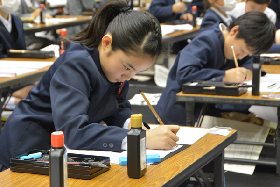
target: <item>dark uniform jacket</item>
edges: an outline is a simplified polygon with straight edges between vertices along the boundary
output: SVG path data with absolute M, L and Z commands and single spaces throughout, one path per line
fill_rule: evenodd
M 30 92 L 28 96 L 19 103 L 12 114 L 7 121 L 0 135 L 0 163 L 6 167 L 10 166 L 9 162 L 10 158 L 34 149 L 50 149 L 51 145 L 51 132 L 56 131 L 63 131 L 65 145 L 71 149 L 95 150 L 114 151 L 121 151 L 122 140 L 126 137 L 128 130 L 122 128 L 125 122 L 132 113 L 130 103 L 126 100 L 126 96 L 129 86 L 126 81 L 118 97 L 120 83 L 112 83 L 107 80 L 102 70 L 99 59 L 99 53 L 97 49 L 90 49 L 82 44 L 75 44 L 70 44 L 69 48 L 56 61 L 45 74 L 42 79 Z M 107 126 L 100 124 L 101 120 L 105 122 Z

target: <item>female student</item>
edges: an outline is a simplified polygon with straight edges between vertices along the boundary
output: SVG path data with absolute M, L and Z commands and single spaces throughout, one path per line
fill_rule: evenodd
M 50 149 L 50 133 L 57 130 L 64 131 L 65 145 L 72 149 L 119 151 L 126 149 L 126 138 L 129 119 L 132 113 L 130 103 L 125 99 L 128 91 L 128 80 L 137 73 L 145 70 L 152 66 L 161 52 L 161 32 L 160 25 L 154 16 L 146 12 L 128 10 L 126 0 L 109 0 L 98 9 L 91 22 L 87 28 L 79 33 L 72 39 L 69 48 L 57 60 L 41 80 L 29 93 L 28 97 L 19 103 L 5 125 L 0 136 L 0 163 L 3 169 L 10 167 L 9 159 L 32 149 Z M 166 125 L 147 132 L 147 148 L 170 149 L 179 141 L 176 133 L 180 127 L 173 125 Z M 103 121 L 105 125 L 99 123 Z
M 252 63 L 246 56 L 249 56 L 253 54 L 259 54 L 267 51 L 273 43 L 275 34 L 275 28 L 272 22 L 263 13 L 252 11 L 241 16 L 232 22 L 227 29 L 223 23 L 216 23 L 209 29 L 202 32 L 193 39 L 191 43 L 186 46 L 177 56 L 174 64 L 169 73 L 168 77 L 167 84 L 155 109 L 164 123 L 169 124 L 186 125 L 185 103 L 176 101 L 175 97 L 182 89 L 182 84 L 196 80 L 206 80 L 216 82 L 240 82 L 251 79 L 252 75 L 251 71 Z M 233 55 L 231 46 L 234 46 L 235 51 L 239 66 L 236 68 L 233 60 Z M 200 109 L 198 104 L 194 107 L 197 115 Z

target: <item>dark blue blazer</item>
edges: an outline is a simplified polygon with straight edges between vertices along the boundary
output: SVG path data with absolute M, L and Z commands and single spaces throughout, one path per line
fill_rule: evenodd
M 7 56 L 7 50 L 12 49 L 17 49 L 22 50 L 26 49 L 25 37 L 23 28 L 23 24 L 20 19 L 16 16 L 12 14 L 12 29 L 11 33 L 8 32 L 6 28 L 0 20 L 0 58 L 6 58 Z
M 0 164 L 9 167 L 10 165 L 9 161 L 11 157 L 14 157 L 27 151 L 35 149 L 50 149 L 51 145 L 51 132 L 56 131 L 64 131 L 64 137 L 65 145 L 72 149 L 94 150 L 117 151 L 121 151 L 122 140 L 126 137 L 128 130 L 122 128 L 125 122 L 132 114 L 130 103 L 125 99 L 129 88 L 128 82 L 126 80 L 118 98 L 117 96 L 120 87 L 120 83 L 112 83 L 107 80 L 102 70 L 99 59 L 99 53 L 97 49 L 90 49 L 83 45 L 84 44 L 70 44 L 69 48 L 56 61 L 45 74 L 40 82 L 31 90 L 26 98 L 20 101 L 7 121 L 0 135 Z M 107 126 L 100 124 L 101 120 L 105 122 Z
M 219 23 L 216 23 L 212 28 L 200 33 L 200 34 L 193 39 L 191 43 L 186 46 L 183 50 L 179 52 L 175 60 L 175 62 L 169 73 L 166 87 L 163 92 L 159 101 L 155 109 L 158 114 L 162 119 L 163 123 L 168 124 L 186 125 L 186 121 L 185 102 L 177 102 L 175 99 L 176 94 L 182 90 L 182 84 L 195 80 L 199 80 L 222 81 L 225 74 L 225 70 L 230 69 L 235 67 L 234 61 L 230 60 L 225 64 L 224 47 L 224 37 L 222 33 L 219 28 Z M 246 57 L 239 61 L 239 65 L 247 68 L 248 69 L 252 69 L 252 57 Z
M 229 27 L 228 26 L 230 25 L 228 25 L 213 11 L 209 8 L 205 13 L 203 17 L 203 18 L 200 28 L 200 32 L 201 32 L 210 28 L 216 23 L 221 22 L 225 24 L 225 26 Z M 234 17 L 231 16 L 233 20 L 234 20 Z
M 174 14 L 172 11 L 172 7 L 174 3 L 175 5 L 175 0 L 153 0 L 149 9 L 148 12 L 152 13 L 158 20 L 161 23 L 173 20 L 180 19 L 180 18 L 182 14 Z M 190 3 L 187 13 L 191 13 L 191 7 L 195 5 L 197 6 L 197 15 L 200 16 L 200 15 L 203 11 L 203 0 L 194 0 L 192 1 L 194 2 Z
M 277 14 L 277 18 L 275 26 L 276 26 L 276 29 L 280 29 L 280 0 L 271 0 L 268 6 L 270 8 Z

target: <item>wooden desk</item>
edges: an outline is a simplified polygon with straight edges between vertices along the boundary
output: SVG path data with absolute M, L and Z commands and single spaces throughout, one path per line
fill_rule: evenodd
M 162 39 L 164 43 L 167 43 L 166 48 L 167 46 L 167 48 L 164 55 L 165 55 L 163 64 L 167 67 L 168 67 L 168 61 L 171 50 L 172 47 L 174 43 L 181 41 L 186 41 L 193 38 L 197 35 L 199 34 L 199 32 L 200 26 L 198 25 L 191 30 L 179 30 L 173 33 L 172 33 L 162 36 Z M 163 22 L 162 24 L 164 24 Z
M 18 88 L 21 88 L 28 85 L 40 80 L 45 73 L 49 68 L 49 66 L 42 68 L 37 71 L 32 72 L 23 74 L 18 76 L 12 77 L 0 77 L 0 98 L 1 98 L 3 93 L 12 92 Z M 11 61 L 38 61 L 53 62 L 57 59 L 55 58 L 42 59 L 20 58 L 6 58 L 0 60 Z M 0 117 L 1 119 L 2 108 L 1 106 L 0 108 Z M 2 107 L 4 103 L 4 101 L 0 101 Z
M 180 185 L 180 184 L 191 176 L 210 161 L 214 158 L 215 166 L 215 172 L 214 179 L 216 187 L 220 187 L 224 186 L 223 154 L 224 149 L 237 138 L 237 134 L 236 130 L 231 130 L 231 133 L 227 136 L 223 136 L 211 134 L 207 134 L 191 146 L 188 148 L 178 153 L 157 165 L 151 165 L 147 166 L 147 172 L 144 177 L 137 179 L 132 179 L 127 176 L 127 167 L 125 166 L 113 165 L 109 171 L 96 177 L 91 180 L 85 180 L 68 178 L 68 186 L 102 186 L 106 187 L 111 186 L 160 186 L 168 186 L 172 187 Z M 49 186 L 49 177 L 47 176 L 36 174 L 21 173 L 11 172 L 10 169 L 0 173 L 0 182 L 1 186 L 26 186 L 30 187 L 35 186 Z
M 69 22 L 51 23 L 50 24 L 32 23 L 32 26 L 28 27 L 24 27 L 24 30 L 26 34 L 33 33 L 41 31 L 46 31 L 63 28 L 80 25 L 82 24 L 89 23 L 91 19 L 91 17 L 89 16 L 73 16 L 61 15 L 57 15 L 56 18 L 77 18 L 77 20 Z
M 176 95 L 176 101 L 181 101 L 186 103 L 186 126 L 194 126 L 195 123 L 194 118 L 194 107 L 195 103 L 205 103 L 226 104 L 253 105 L 268 106 L 272 106 L 277 107 L 278 113 L 277 111 L 278 117 L 278 123 L 277 130 L 275 138 L 275 143 L 271 144 L 265 144 L 255 143 L 255 145 L 260 145 L 267 146 L 276 147 L 276 161 L 258 161 L 239 159 L 231 159 L 232 162 L 240 162 L 244 163 L 245 162 L 249 164 L 256 164 L 271 165 L 276 166 L 276 173 L 280 174 L 280 143 L 277 144 L 277 138 L 279 141 L 280 137 L 280 100 L 271 98 L 263 98 L 262 95 L 269 93 L 262 92 L 257 96 L 253 96 L 251 92 L 248 92 L 240 96 L 226 96 L 218 95 L 196 94 L 185 94 L 181 92 Z M 262 68 L 264 70 L 268 73 L 280 73 L 280 65 L 263 65 Z

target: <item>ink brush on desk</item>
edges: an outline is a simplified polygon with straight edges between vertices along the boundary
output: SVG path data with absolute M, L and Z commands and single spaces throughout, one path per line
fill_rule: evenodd
M 147 103 L 149 107 L 158 121 L 159 121 L 160 125 L 164 125 L 164 124 L 159 116 L 156 112 L 153 107 L 148 100 L 142 91 L 137 87 L 137 88 L 144 99 Z
M 231 47 L 233 54 L 235 65 L 236 67 L 240 67 L 238 65 L 238 62 L 235 54 L 234 47 L 232 45 Z

